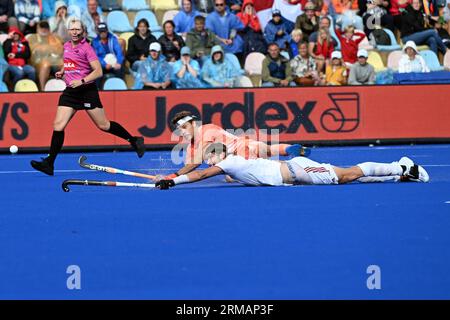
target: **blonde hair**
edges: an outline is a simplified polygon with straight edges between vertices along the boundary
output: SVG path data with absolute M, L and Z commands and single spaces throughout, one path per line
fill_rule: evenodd
M 321 35 L 322 33 L 326 33 L 327 37 L 326 40 L 329 45 L 331 42 L 331 37 L 329 29 L 324 27 L 321 27 L 318 32 L 318 35 L 317 40 L 320 45 L 324 44 L 323 43 L 323 39 L 322 41 Z
M 352 25 L 347 25 L 349 26 L 345 27 L 344 31 L 345 33 L 350 32 L 354 33 L 355 29 L 356 28 Z
M 291 33 L 291 34 L 292 39 L 293 37 L 299 35 L 303 35 L 303 34 L 302 30 L 297 28 L 298 29 L 293 29 Z
M 75 23 L 80 23 L 80 25 L 82 29 L 83 33 L 86 32 L 87 28 L 85 24 L 84 24 L 82 20 L 77 17 L 71 17 L 67 22 L 67 26 L 66 26 L 69 31 L 71 25 Z

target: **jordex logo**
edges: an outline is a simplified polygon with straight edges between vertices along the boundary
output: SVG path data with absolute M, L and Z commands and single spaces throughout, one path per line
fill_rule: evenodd
M 22 117 L 21 115 L 29 112 L 28 106 L 21 102 L 17 102 L 11 106 L 10 103 L 4 103 L 0 108 L 0 141 L 4 140 L 6 135 L 10 134 L 12 138 L 19 141 L 23 140 L 27 138 L 29 133 L 29 129 L 27 124 Z M 9 118 L 15 123 L 9 132 L 5 132 L 6 123 Z M 10 121 L 7 122 L 11 123 Z
M 324 111 L 321 116 L 321 124 L 324 130 L 335 133 L 340 132 L 351 132 L 358 128 L 360 120 L 360 99 L 358 93 L 330 93 L 328 95 L 334 105 L 334 106 Z

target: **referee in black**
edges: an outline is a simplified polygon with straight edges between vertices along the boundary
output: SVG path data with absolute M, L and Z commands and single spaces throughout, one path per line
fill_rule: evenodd
M 89 116 L 99 129 L 124 139 L 128 141 L 141 159 L 145 152 L 144 137 L 134 137 L 123 127 L 119 123 L 107 120 L 99 95 L 95 80 L 102 77 L 102 67 L 93 49 L 83 36 L 84 32 L 87 29 L 79 19 L 71 19 L 69 23 L 68 31 L 72 39 L 64 44 L 64 68 L 55 74 L 56 78 L 63 78 L 67 86 L 60 97 L 53 127 L 54 131 L 52 137 L 49 155 L 41 161 L 31 160 L 31 167 L 48 175 L 54 175 L 54 162 L 64 143 L 64 130 L 78 110 L 85 110 Z

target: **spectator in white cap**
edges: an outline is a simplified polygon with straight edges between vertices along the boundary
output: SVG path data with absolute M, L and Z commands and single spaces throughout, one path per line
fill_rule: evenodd
M 331 63 L 326 66 L 326 72 L 323 84 L 335 86 L 338 85 L 345 85 L 347 82 L 347 70 L 344 64 L 342 57 L 342 53 L 339 51 L 333 51 L 331 55 Z
M 375 84 L 375 71 L 372 65 L 367 63 L 368 55 L 367 50 L 363 49 L 359 49 L 357 53 L 358 61 L 357 63 L 353 64 L 350 70 L 348 82 L 349 85 L 370 85 Z
M 416 45 L 414 41 L 407 41 L 403 49 L 403 54 L 399 62 L 399 73 L 425 72 L 430 72 L 430 71 L 425 61 L 418 51 Z
M 173 64 L 173 75 L 172 77 L 174 80 L 176 88 L 199 88 L 203 87 L 203 83 L 199 78 L 200 71 L 200 67 L 199 63 L 195 60 L 191 58 L 191 51 L 189 47 L 185 46 L 186 47 L 181 48 L 180 55 L 181 55 L 180 59 Z
M 139 65 L 139 68 L 136 76 L 134 89 L 139 89 L 150 90 L 161 89 L 165 89 L 171 86 L 171 81 L 172 69 L 171 65 L 167 62 L 165 58 L 161 53 L 161 45 L 157 42 L 152 42 L 149 47 L 149 55 L 145 61 Z

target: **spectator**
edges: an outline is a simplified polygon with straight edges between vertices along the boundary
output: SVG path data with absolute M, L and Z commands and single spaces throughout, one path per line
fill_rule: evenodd
M 244 3 L 243 3 L 241 12 L 238 13 L 237 16 L 240 20 L 244 26 L 245 28 L 249 28 L 256 32 L 261 32 L 261 25 L 255 9 L 254 6 L 254 1 L 252 0 L 244 0 Z
M 413 41 L 408 41 L 405 45 L 403 49 L 403 53 L 404 53 L 399 61 L 399 73 L 403 73 L 420 72 L 425 73 L 430 71 L 425 61 L 418 51 L 416 45 Z
M 95 20 L 99 18 L 99 22 L 104 22 L 101 15 L 98 13 L 99 9 L 97 0 L 87 0 L 87 10 L 82 10 L 81 19 L 85 24 L 87 29 L 88 37 L 92 39 L 94 39 L 97 35 L 96 28 L 97 24 Z
M 269 21 L 265 28 L 265 38 L 268 43 L 276 43 L 279 48 L 280 49 L 289 51 L 289 45 L 291 38 L 290 34 L 294 28 L 294 23 L 288 20 L 281 16 L 281 12 L 275 8 L 272 13 L 272 20 Z
M 164 33 L 158 40 L 162 47 L 162 53 L 165 57 L 168 62 L 174 62 L 180 58 L 180 52 L 181 48 L 185 45 L 183 38 L 174 32 L 175 26 L 173 21 L 169 20 L 164 23 L 163 27 Z
M 0 1 L 0 33 L 8 33 L 9 27 L 18 27 L 18 23 L 16 18 L 14 16 L 14 5 L 13 0 L 2 0 L 4 1 Z
M 243 1 L 241 0 L 226 0 L 226 3 L 230 10 L 233 14 L 237 14 L 240 13 L 243 7 Z M 245 3 L 245 0 L 244 1 Z
M 186 42 L 186 46 L 190 47 L 191 56 L 198 61 L 201 66 L 204 59 L 206 59 L 209 55 L 213 46 L 220 44 L 218 37 L 211 31 L 205 29 L 205 18 L 202 16 L 197 16 L 195 19 L 195 26 L 187 35 Z
M 304 8 L 305 12 L 297 17 L 295 24 L 295 28 L 300 29 L 301 29 L 303 33 L 306 40 L 308 39 L 308 38 L 311 34 L 319 29 L 319 24 L 318 17 L 316 17 L 315 12 L 315 4 L 312 2 L 307 2 Z
M 355 28 L 350 25 L 345 28 L 343 34 L 339 28 L 336 29 L 336 33 L 339 39 L 341 44 L 341 48 L 344 62 L 349 66 L 357 61 L 357 53 L 360 42 L 364 40 L 365 34 L 361 32 L 355 32 Z
M 54 8 L 55 12 L 54 16 L 50 18 L 48 22 L 50 26 L 50 31 L 58 36 L 62 39 L 64 43 L 70 40 L 70 36 L 67 29 L 68 16 L 67 11 L 67 6 L 64 1 L 55 1 Z
M 358 1 L 354 0 L 331 0 L 332 5 L 335 13 L 333 17 L 338 25 L 339 23 L 343 29 L 350 25 L 355 26 L 356 29 L 360 30 L 364 30 L 363 22 L 361 17 L 357 15 L 358 9 Z
M 313 52 L 318 39 L 319 32 L 317 31 L 311 34 L 308 39 L 309 43 L 309 52 Z M 331 22 L 329 17 L 325 16 L 320 19 L 319 24 L 319 31 L 320 29 L 321 28 L 325 28 L 331 31 L 330 26 L 331 28 Z M 336 39 L 332 36 L 332 40 L 334 48 L 338 47 L 338 43 Z
M 40 2 L 42 4 L 41 9 L 42 7 L 42 12 L 41 16 L 42 20 L 49 20 L 52 16 L 53 18 L 56 11 L 55 8 L 56 4 L 55 0 L 40 0 L 37 2 Z M 64 0 L 64 4 L 68 5 L 67 4 Z
M 158 41 L 152 34 L 149 28 L 149 22 L 144 18 L 139 20 L 137 26 L 135 30 L 135 34 L 128 39 L 128 47 L 126 55 L 127 59 L 130 63 L 132 71 L 137 72 L 141 63 L 146 60 L 149 51 L 148 49 L 151 43 Z
M 195 8 L 205 16 L 206 16 L 214 10 L 214 4 L 213 0 L 195 0 Z
M 402 13 L 406 8 L 412 1 L 413 0 L 390 0 L 390 6 L 389 11 L 390 13 L 393 18 L 396 29 L 401 30 L 402 28 Z
M 238 79 L 241 74 L 241 70 L 236 69 L 234 65 L 227 59 L 225 58 L 225 54 L 223 48 L 219 45 L 212 47 L 210 59 L 206 60 L 201 70 L 202 79 L 206 82 L 207 86 L 212 87 L 226 87 L 230 88 L 236 86 Z
M 240 19 L 244 26 L 244 29 L 240 31 L 241 36 L 244 44 L 243 51 L 243 57 L 246 57 L 249 53 L 254 52 L 259 52 L 265 54 L 267 51 L 267 45 L 261 30 L 261 26 L 257 15 L 254 6 L 253 0 L 245 0 L 242 6 L 242 11 L 236 15 Z
M 378 27 L 383 28 L 381 27 L 387 28 L 394 32 L 395 28 L 394 22 L 394 18 L 388 13 L 387 9 L 389 5 L 389 1 L 385 0 L 367 0 L 367 10 L 363 15 L 364 31 L 368 38 L 372 31 Z
M 161 46 L 158 42 L 154 42 L 150 44 L 149 49 L 150 53 L 145 61 L 139 65 L 137 76 L 135 80 L 135 88 L 138 89 L 150 90 L 161 89 L 165 89 L 171 86 L 171 81 L 172 69 L 170 65 L 161 54 Z
M 39 81 L 39 86 L 41 90 L 44 90 L 46 82 L 47 82 L 51 74 L 53 75 L 63 67 L 63 44 L 59 38 L 51 33 L 49 25 L 47 21 L 40 21 L 37 26 L 37 33 L 30 35 L 28 39 L 31 51 L 31 63 L 36 69 Z
M 206 28 L 212 31 L 218 38 L 222 43 L 225 52 L 229 52 L 237 54 L 243 51 L 243 42 L 241 37 L 236 33 L 244 28 L 244 26 L 240 20 L 233 14 L 227 11 L 225 5 L 225 0 L 215 0 L 215 11 L 209 14 L 206 19 Z
M 347 76 L 347 69 L 344 64 L 342 57 L 341 51 L 333 51 L 331 58 L 331 64 L 328 64 L 326 68 L 325 79 L 324 84 L 331 86 L 336 86 L 345 85 L 347 82 L 346 78 Z
M 203 83 L 199 78 L 200 71 L 200 67 L 199 63 L 195 60 L 191 58 L 190 54 L 191 54 L 189 47 L 184 46 L 181 50 L 181 56 L 180 60 L 176 61 L 173 66 L 173 76 L 176 88 L 199 88 L 203 87 Z
M 428 18 L 424 18 L 424 14 L 420 0 L 412 0 L 412 4 L 406 7 L 405 11 L 402 15 L 402 26 L 401 31 L 402 41 L 405 43 L 409 41 L 413 41 L 417 45 L 427 44 L 434 53 L 438 54 L 438 50 L 445 54 L 448 49 L 445 45 L 435 29 L 426 28 L 426 24 L 429 24 Z
M 299 29 L 294 29 L 291 33 L 291 38 L 289 50 L 289 56 L 292 58 L 296 57 L 299 54 L 298 49 L 300 43 L 304 41 L 305 41 L 303 35 L 302 31 Z
M 18 81 L 26 77 L 31 80 L 36 81 L 36 74 L 35 70 L 32 66 L 27 64 L 27 60 L 31 57 L 30 56 L 31 51 L 28 42 L 18 28 L 14 27 L 10 27 L 8 38 L 3 44 L 3 48 L 4 54 L 7 59 L 9 65 L 8 70 L 10 74 L 12 79 L 13 85 Z
M 194 27 L 194 20 L 196 16 L 200 15 L 200 12 L 195 9 L 194 5 L 191 0 L 183 0 L 181 9 L 174 18 L 173 21 L 175 25 L 175 32 L 184 36 L 182 37 L 186 37 L 187 33 Z
M 371 85 L 375 84 L 375 71 L 372 65 L 367 63 L 368 56 L 368 52 L 364 49 L 360 49 L 357 54 L 358 58 L 358 62 L 353 65 L 350 70 L 348 82 L 349 85 Z
M 92 46 L 102 66 L 103 73 L 104 79 L 113 76 L 121 78 L 125 77 L 124 76 L 124 57 L 117 36 L 116 36 L 108 31 L 108 26 L 104 23 L 99 23 L 97 27 L 98 35 L 92 42 Z M 100 88 L 100 81 L 98 85 Z
M 267 87 L 274 87 L 272 86 L 280 87 L 295 86 L 295 82 L 293 82 L 292 71 L 291 66 L 288 59 L 287 59 L 280 54 L 280 49 L 276 42 L 268 45 L 268 53 L 263 61 L 262 66 L 262 86 Z
M 319 84 L 319 75 L 316 69 L 316 64 L 314 59 L 309 55 L 308 48 L 308 43 L 305 41 L 301 41 L 298 46 L 298 50 L 299 54 L 290 61 L 293 77 L 295 83 L 300 86 L 311 86 Z
M 21 32 L 25 35 L 31 33 L 35 33 L 37 24 L 40 20 L 40 16 L 41 14 L 39 4 L 37 0 L 16 0 L 15 5 L 15 15 L 19 23 L 19 28 Z
M 314 58 L 317 64 L 317 68 L 319 72 L 323 72 L 326 65 L 331 57 L 332 52 L 334 51 L 334 47 L 330 33 L 328 28 L 319 28 L 319 35 L 316 43 L 314 47 L 309 47 L 310 51 L 310 55 Z

